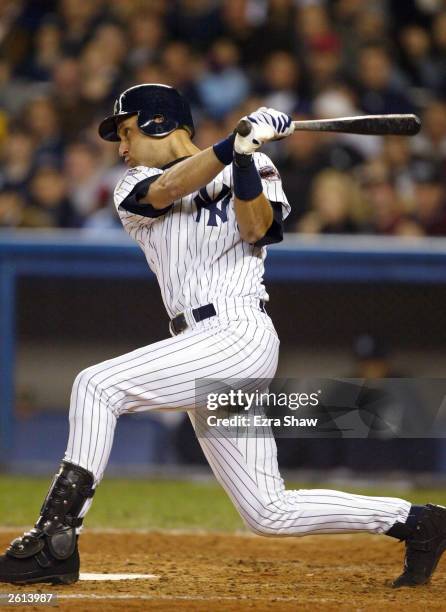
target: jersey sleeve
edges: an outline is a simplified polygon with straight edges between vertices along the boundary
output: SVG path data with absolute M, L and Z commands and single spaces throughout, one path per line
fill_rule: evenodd
M 151 184 L 162 174 L 162 170 L 143 166 L 138 166 L 127 171 L 124 176 L 115 188 L 114 197 L 114 202 L 118 212 L 127 211 L 127 212 L 154 219 L 164 214 L 173 207 L 170 205 L 162 209 L 155 208 L 150 204 L 138 202 L 140 199 L 145 196 Z
M 265 195 L 271 203 L 275 202 L 276 203 L 281 204 L 282 215 L 282 219 L 285 219 L 289 214 L 291 210 L 291 207 L 284 192 L 280 175 L 276 167 L 269 157 L 263 153 L 254 153 L 254 162 L 261 178 L 263 189 Z

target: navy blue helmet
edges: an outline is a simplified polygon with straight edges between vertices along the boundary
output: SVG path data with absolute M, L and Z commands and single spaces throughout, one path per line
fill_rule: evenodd
M 99 126 L 99 134 L 103 139 L 116 142 L 120 140 L 117 131 L 119 119 L 128 117 L 136 114 L 138 126 L 145 135 L 156 137 L 164 137 L 179 128 L 188 128 L 192 138 L 194 134 L 194 126 L 189 104 L 177 90 L 169 86 L 160 84 L 141 84 L 125 90 L 115 101 L 113 114 L 104 119 Z

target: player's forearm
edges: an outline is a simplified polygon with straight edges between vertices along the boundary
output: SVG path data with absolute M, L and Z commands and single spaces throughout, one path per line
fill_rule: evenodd
M 234 201 L 235 211 L 241 237 L 245 241 L 252 244 L 264 237 L 273 222 L 273 211 L 270 202 L 262 192 L 259 196 L 251 200 L 242 200 L 236 197 Z
M 156 208 L 163 208 L 175 201 L 199 189 L 213 180 L 224 168 L 224 164 L 217 159 L 212 147 L 210 147 L 178 163 L 164 172 L 150 187 L 146 196 L 139 201 L 142 203 L 149 203 Z
M 225 166 L 231 163 L 233 158 L 233 144 L 236 136 L 232 134 L 223 140 L 208 148 L 178 163 L 164 172 L 150 187 L 146 196 L 139 202 L 151 204 L 155 208 L 162 209 L 175 201 L 196 191 L 213 180 L 222 170 Z

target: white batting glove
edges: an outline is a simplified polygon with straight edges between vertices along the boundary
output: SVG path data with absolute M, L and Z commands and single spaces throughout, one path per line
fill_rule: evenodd
M 251 126 L 251 132 L 246 136 L 236 135 L 234 146 L 235 152 L 243 154 L 252 154 L 266 142 L 283 138 L 293 133 L 294 130 L 291 117 L 286 114 L 271 108 L 261 107 L 249 115 L 242 118 L 250 122 Z
M 294 132 L 294 128 L 292 122 L 292 118 L 285 113 L 276 110 L 272 108 L 261 107 L 246 117 L 252 123 L 260 126 L 267 125 L 274 128 L 274 139 L 279 139 L 288 136 Z

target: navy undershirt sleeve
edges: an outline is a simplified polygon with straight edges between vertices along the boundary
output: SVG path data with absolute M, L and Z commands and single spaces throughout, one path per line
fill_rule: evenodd
M 259 247 L 281 242 L 283 239 L 283 223 L 282 204 L 279 202 L 270 202 L 273 209 L 273 220 L 271 225 L 264 236 L 261 239 L 254 243 L 254 246 Z
M 149 203 L 141 203 L 138 201 L 147 195 L 150 185 L 161 175 L 157 174 L 141 181 L 137 184 L 124 200 L 120 203 L 120 207 L 129 212 L 143 216 L 153 218 L 159 217 L 167 213 L 172 208 L 173 204 L 171 204 L 164 208 L 160 209 L 154 207 Z

